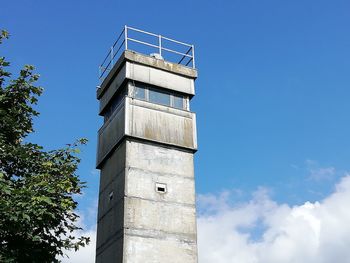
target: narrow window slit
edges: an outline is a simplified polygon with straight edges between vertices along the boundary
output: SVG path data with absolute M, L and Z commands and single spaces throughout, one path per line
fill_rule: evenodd
M 109 193 L 109 201 L 112 201 L 113 199 L 113 191 Z
M 161 192 L 165 192 L 165 188 L 163 187 L 157 187 L 157 191 Z
M 163 194 L 167 192 L 167 188 L 166 184 L 162 183 L 156 183 L 156 192 L 161 193 Z

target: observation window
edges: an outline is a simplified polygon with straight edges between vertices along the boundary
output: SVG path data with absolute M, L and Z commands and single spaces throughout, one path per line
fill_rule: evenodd
M 173 107 L 181 109 L 185 108 L 184 107 L 184 96 L 180 95 L 173 95 Z
M 146 98 L 146 92 L 145 87 L 139 86 L 140 87 L 136 86 L 135 89 L 135 98 L 145 100 Z
M 165 92 L 153 89 L 149 89 L 149 101 L 153 103 L 165 105 L 167 106 L 171 106 L 170 93 Z
M 103 115 L 104 115 L 104 120 L 105 122 L 110 118 L 113 113 L 117 108 L 125 96 L 126 94 L 126 89 L 127 88 L 123 87 L 120 92 L 115 95 L 111 100 L 106 108 Z
M 167 91 L 156 88 L 150 85 L 148 85 L 141 83 L 136 83 L 132 86 L 134 86 L 134 91 L 132 96 L 137 99 L 145 100 L 146 101 L 171 107 L 179 109 L 187 110 L 187 99 L 188 97 L 177 92 L 173 91 Z

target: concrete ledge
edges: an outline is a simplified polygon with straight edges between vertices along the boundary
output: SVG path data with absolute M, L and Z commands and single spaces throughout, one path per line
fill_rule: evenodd
M 192 79 L 196 79 L 198 75 L 197 70 L 192 68 L 170 62 L 163 60 L 158 59 L 132 51 L 126 50 L 122 54 L 100 86 L 97 90 L 97 99 L 100 99 L 109 86 L 115 75 L 119 72 L 126 61 L 129 61 L 137 64 L 144 65 L 149 67 L 158 69 L 175 74 L 188 78 Z
M 136 236 L 138 237 L 164 240 L 169 239 L 179 240 L 190 244 L 196 244 L 197 236 L 196 234 L 191 234 L 162 231 L 138 228 L 125 228 L 124 230 L 124 234 L 130 236 Z
M 170 62 L 165 60 L 157 59 L 153 57 L 145 55 L 132 51 L 126 50 L 124 53 L 125 58 L 130 61 L 137 63 L 143 64 L 148 66 L 164 70 L 173 73 L 187 77 L 191 78 L 196 79 L 198 75 L 197 70 L 183 65 Z

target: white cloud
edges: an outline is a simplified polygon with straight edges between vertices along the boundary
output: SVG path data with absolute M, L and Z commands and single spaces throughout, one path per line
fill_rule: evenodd
M 263 188 L 258 190 L 250 201 L 239 205 L 230 205 L 227 191 L 224 195 L 217 196 L 211 195 L 199 196 L 200 207 L 206 207 L 204 214 L 200 214 L 198 220 L 199 263 L 206 263 L 330 263 L 350 263 L 350 251 L 349 247 L 350 241 L 350 211 L 349 207 L 350 201 L 350 175 L 342 177 L 333 194 L 322 200 L 313 203 L 307 202 L 302 205 L 292 207 L 286 204 L 278 204 L 269 197 L 268 191 Z
M 232 196 L 239 197 L 242 193 L 236 190 L 232 191 L 225 191 L 218 195 L 211 194 L 198 196 L 198 205 L 199 209 L 198 226 L 199 263 L 335 263 L 350 263 L 350 257 L 350 211 L 349 207 L 350 201 L 350 175 L 347 175 L 337 184 L 333 193 L 319 202 L 306 202 L 302 205 L 292 206 L 285 204 L 279 204 L 271 199 L 268 188 L 259 188 L 254 194 L 250 201 L 239 204 L 232 202 Z M 92 237 L 90 245 L 76 252 L 68 251 L 69 259 L 64 259 L 63 263 L 94 263 L 95 257 L 96 229 L 89 229 L 81 234 Z
M 319 181 L 328 180 L 333 179 L 336 174 L 336 169 L 333 167 L 320 167 L 318 163 L 318 162 L 311 160 L 307 160 L 306 163 L 307 169 L 309 173 L 309 179 L 315 181 Z

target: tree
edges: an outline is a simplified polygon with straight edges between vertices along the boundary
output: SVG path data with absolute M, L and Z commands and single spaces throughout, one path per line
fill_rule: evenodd
M 81 236 L 76 238 L 74 233 L 80 229 L 77 225 L 78 216 L 75 212 L 77 205 L 74 196 L 81 193 L 82 188 L 86 185 L 75 175 L 80 159 L 76 156 L 79 152 L 78 146 L 86 143 L 86 139 L 81 139 L 65 148 L 46 152 L 43 147 L 26 141 L 27 135 L 33 132 L 33 117 L 40 115 L 33 107 L 37 102 L 42 92 L 42 88 L 34 85 L 39 77 L 34 71 L 34 66 L 25 65 L 17 78 L 11 80 L 11 73 L 6 70 L 10 65 L 4 57 L 0 57 L 0 262 L 59 262 L 57 256 L 63 256 L 66 249 L 78 249 L 89 242 L 89 238 Z M 6 31 L 2 31 L 0 37 L 0 44 L 9 36 Z

